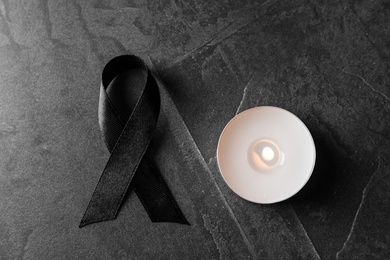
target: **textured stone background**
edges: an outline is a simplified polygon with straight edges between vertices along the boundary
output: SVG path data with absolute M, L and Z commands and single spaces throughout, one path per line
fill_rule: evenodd
M 386 1 L 289 1 L 275 0 L 261 1 L 121 0 L 69 1 L 47 0 L 0 0 L 0 259 L 322 259 L 390 259 L 390 247 L 390 3 Z M 142 57 L 162 78 L 163 112 L 153 146 L 162 172 L 192 226 L 185 226 L 167 223 L 151 224 L 135 193 L 130 193 L 116 220 L 79 229 L 78 224 L 109 155 L 101 138 L 97 122 L 98 95 L 102 67 L 114 56 L 131 53 Z M 291 111 L 304 121 L 312 133 L 317 147 L 317 163 L 311 179 L 302 191 L 287 201 L 272 205 L 256 205 L 237 197 L 224 183 L 218 171 L 215 155 L 218 137 L 225 124 L 238 112 L 260 105 L 278 106 Z

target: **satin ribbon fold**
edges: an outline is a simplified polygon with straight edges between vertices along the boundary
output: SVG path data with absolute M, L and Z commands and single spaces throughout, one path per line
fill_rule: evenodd
M 153 154 L 148 148 L 158 121 L 160 109 L 160 95 L 156 81 L 144 62 L 138 57 L 131 55 L 124 55 L 113 59 L 104 67 L 100 89 L 99 112 L 99 124 L 107 147 L 111 154 L 81 221 L 79 227 L 98 222 L 115 219 L 128 189 L 132 187 L 142 203 L 152 222 L 171 222 L 185 224 L 189 224 L 185 218 L 153 161 Z

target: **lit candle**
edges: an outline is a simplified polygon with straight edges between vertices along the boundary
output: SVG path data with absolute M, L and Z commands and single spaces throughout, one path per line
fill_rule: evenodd
M 300 119 L 291 113 L 283 109 L 275 107 L 257 107 L 243 112 L 234 117 L 225 127 L 218 142 L 217 155 L 218 166 L 225 181 L 232 190 L 243 198 L 256 203 L 275 203 L 291 197 L 303 187 L 310 177 L 314 167 L 316 154 L 313 140 L 309 131 Z

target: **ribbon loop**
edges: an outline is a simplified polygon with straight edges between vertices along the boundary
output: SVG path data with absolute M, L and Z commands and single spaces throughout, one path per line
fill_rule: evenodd
M 160 108 L 160 96 L 157 84 L 153 76 L 141 59 L 135 56 L 127 55 L 117 57 L 110 61 L 103 70 L 103 77 L 100 90 L 99 111 L 99 124 L 107 146 L 111 154 L 81 221 L 80 227 L 93 223 L 115 218 L 126 193 L 131 183 L 152 221 L 157 222 L 172 222 L 188 224 L 159 172 L 151 165 L 152 159 L 150 152 L 146 152 L 157 124 Z

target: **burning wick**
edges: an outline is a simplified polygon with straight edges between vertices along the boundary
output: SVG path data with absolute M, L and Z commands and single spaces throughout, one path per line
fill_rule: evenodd
M 267 161 L 271 161 L 274 157 L 275 154 L 273 149 L 267 146 L 268 147 L 264 147 L 262 151 L 262 155 L 263 159 Z
M 275 142 L 268 139 L 260 139 L 253 142 L 248 151 L 248 159 L 249 163 L 253 169 L 259 172 L 263 172 L 272 170 L 281 165 L 284 164 L 284 153 L 280 150 L 278 146 Z

